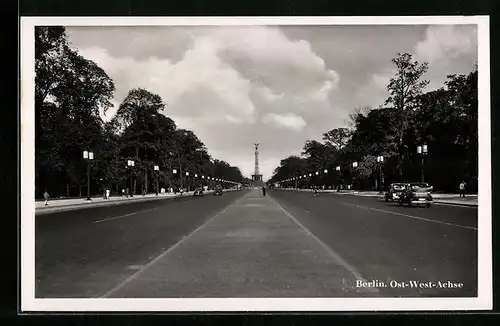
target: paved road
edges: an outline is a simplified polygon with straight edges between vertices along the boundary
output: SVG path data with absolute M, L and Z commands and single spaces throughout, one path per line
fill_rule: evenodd
M 207 195 L 203 197 L 186 196 L 173 199 L 132 203 L 41 215 L 36 217 L 35 228 L 35 274 L 36 280 L 35 297 L 98 297 L 165 250 L 173 245 L 211 217 L 243 195 L 244 191 L 226 193 L 222 196 Z
M 243 191 L 227 193 L 220 197 L 206 196 L 201 198 L 187 197 L 181 199 L 96 208 L 38 216 L 36 222 L 36 297 L 274 297 L 443 296 L 475 296 L 477 280 L 477 208 L 436 206 L 429 209 L 407 208 L 381 202 L 376 199 L 326 194 L 314 198 L 310 193 L 287 192 L 275 190 L 267 197 L 262 197 L 259 191 Z M 390 280 L 403 281 L 461 282 L 465 285 L 459 289 L 390 288 Z M 361 283 L 375 280 L 387 283 L 387 287 L 362 287 Z
M 477 207 L 465 207 L 442 205 L 435 205 L 430 208 L 404 207 L 379 199 L 347 195 L 325 194 L 315 197 L 311 193 L 276 191 L 269 193 L 275 199 L 301 223 L 353 266 L 368 281 L 382 281 L 389 287 L 379 287 L 381 295 L 393 296 L 477 296 Z M 418 281 L 435 283 L 448 281 L 463 283 L 463 289 L 432 288 L 416 289 L 411 287 L 401 288 L 390 288 L 391 281 L 405 282 Z

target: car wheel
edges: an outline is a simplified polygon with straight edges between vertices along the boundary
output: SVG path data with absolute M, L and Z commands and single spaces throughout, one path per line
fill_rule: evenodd
M 403 204 L 401 200 L 399 200 L 399 205 L 402 206 L 403 206 Z
M 427 208 L 430 208 L 431 206 L 430 202 L 429 204 L 428 202 L 426 205 Z

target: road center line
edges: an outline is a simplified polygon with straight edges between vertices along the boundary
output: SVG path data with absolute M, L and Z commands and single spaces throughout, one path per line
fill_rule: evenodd
M 147 264 L 139 270 L 130 276 L 120 283 L 118 285 L 101 296 L 101 298 L 105 298 L 111 295 L 124 287 L 128 284 L 133 281 L 149 268 L 159 261 L 165 256 L 176 248 L 189 238 L 191 237 L 207 225 L 212 221 L 232 207 L 237 203 L 247 197 L 251 192 L 246 194 L 238 199 L 230 203 L 224 208 L 215 215 L 210 218 L 204 223 L 193 231 L 187 235 L 182 237 L 179 241 L 157 256 Z
M 136 212 L 123 215 L 113 217 L 104 219 L 103 220 L 99 220 L 92 223 L 96 224 L 107 221 L 121 218 L 125 217 L 142 213 L 150 211 L 157 210 L 157 208 L 151 208 L 153 209 L 149 209 Z
M 320 245 L 336 262 L 348 271 L 358 280 L 362 282 L 367 282 L 365 278 L 363 278 L 359 272 L 353 266 L 348 263 L 337 253 L 316 236 L 296 219 L 295 217 L 279 204 L 272 198 L 267 197 L 290 218 L 304 231 Z M 379 290 L 376 288 L 365 288 L 364 290 L 375 293 L 379 293 Z
M 409 218 L 435 223 L 452 226 L 464 228 L 473 230 L 477 231 L 477 228 L 462 225 L 451 223 L 438 221 L 421 217 L 409 215 L 392 211 L 385 210 L 368 207 L 359 205 L 351 204 L 343 202 L 338 202 L 340 203 L 347 206 L 355 207 L 363 209 L 367 209 L 380 212 L 396 215 L 403 216 Z

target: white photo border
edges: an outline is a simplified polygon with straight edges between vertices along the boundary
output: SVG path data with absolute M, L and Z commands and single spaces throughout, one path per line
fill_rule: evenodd
M 21 58 L 21 112 L 20 116 L 21 140 L 21 239 L 20 243 L 21 265 L 21 311 L 86 312 L 106 311 L 111 312 L 125 311 L 138 312 L 142 311 L 155 312 L 196 312 L 279 311 L 309 311 L 328 312 L 371 311 L 414 311 L 489 310 L 493 309 L 492 268 L 492 238 L 490 108 L 490 55 L 489 16 L 404 16 L 328 17 L 177 17 L 173 18 L 155 17 L 21 17 L 21 31 L 20 36 Z M 268 298 L 138 299 L 49 299 L 35 298 L 35 203 L 34 110 L 35 88 L 34 53 L 34 30 L 35 26 L 190 26 L 200 25 L 226 26 L 265 25 L 462 25 L 477 25 L 478 41 L 478 130 L 479 134 L 478 195 L 478 296 L 473 298 Z

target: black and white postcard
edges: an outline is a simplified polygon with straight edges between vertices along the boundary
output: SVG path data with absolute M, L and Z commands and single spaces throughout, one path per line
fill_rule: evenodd
M 371 311 L 485 310 L 492 309 L 491 180 L 489 54 L 489 17 L 483 16 L 390 17 L 180 17 L 21 17 L 21 277 L 21 309 L 27 311 Z

